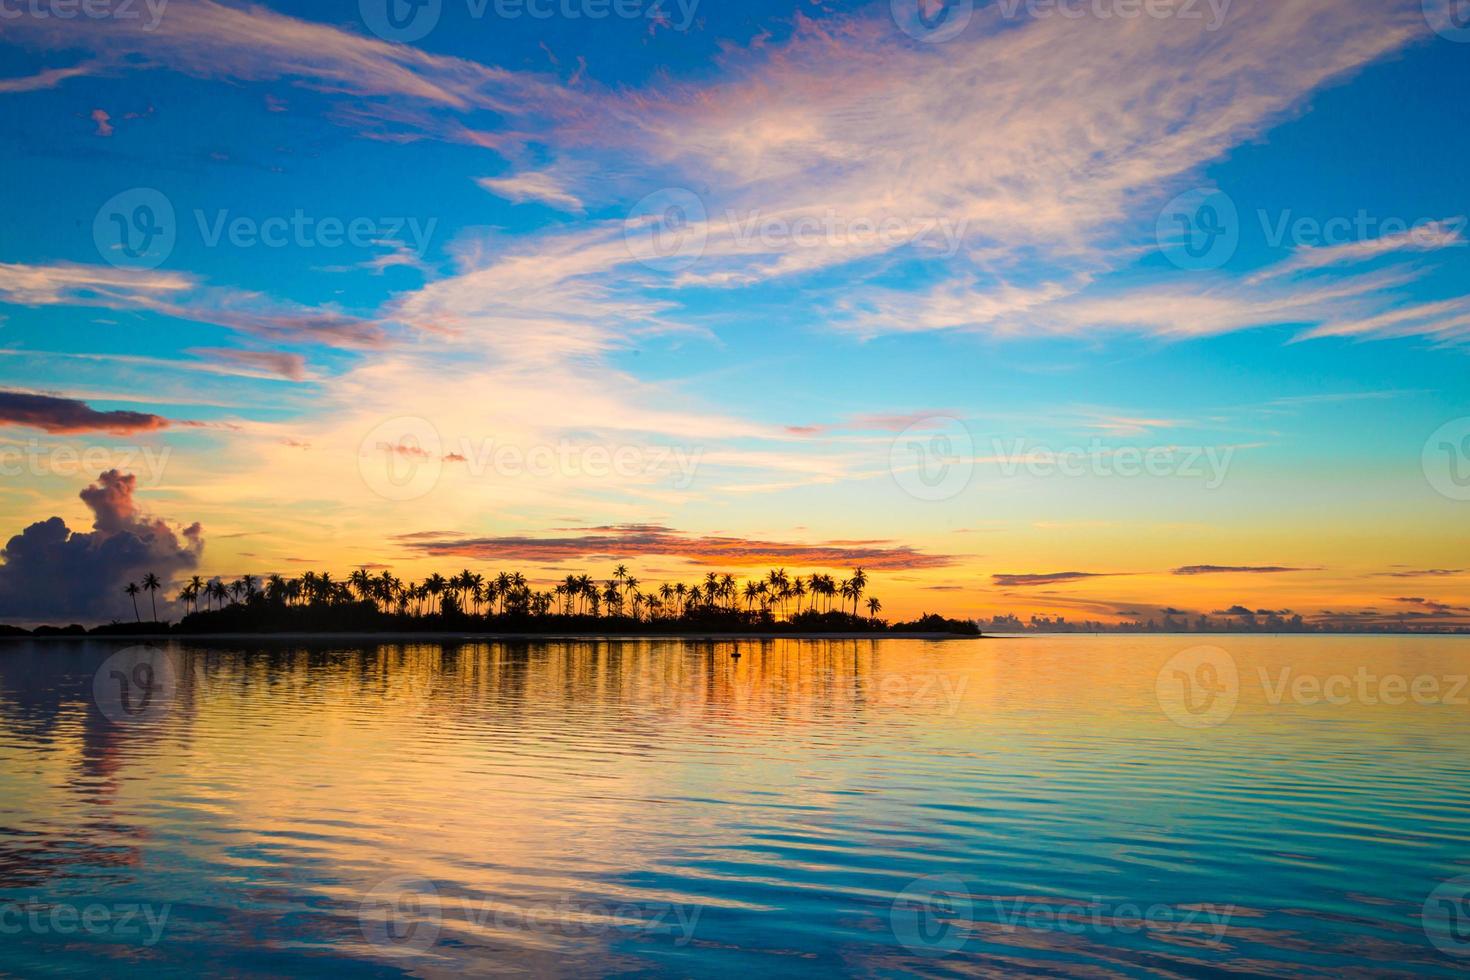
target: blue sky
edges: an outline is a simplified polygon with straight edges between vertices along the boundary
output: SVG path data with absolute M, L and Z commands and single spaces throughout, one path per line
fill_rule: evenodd
M 1470 263 L 1464 162 L 1470 145 L 1470 43 L 1434 32 L 1439 1 L 1228 3 L 1217 27 L 1189 15 L 1210 6 L 1157 4 L 1161 16 L 1112 16 L 1127 0 L 1089 0 L 1064 17 L 1043 3 L 954 5 L 937 22 L 965 25 L 947 40 L 918 32 L 907 4 L 662 3 L 623 0 L 637 16 L 591 19 L 599 0 L 558 0 L 545 18 L 443 0 L 431 31 L 407 44 L 380 38 L 378 1 L 253 6 L 170 0 L 156 18 L 141 3 L 62 20 L 54 2 L 9 2 L 0 48 L 0 122 L 11 180 L 0 185 L 0 389 L 56 400 L 0 416 L 0 443 L 169 449 L 168 463 L 138 482 L 140 508 L 205 528 L 200 567 L 211 573 L 447 560 L 596 564 L 637 524 L 668 529 L 652 572 L 693 576 L 710 561 L 785 559 L 793 567 L 864 561 L 897 577 L 893 607 L 1119 614 L 1141 608 L 1289 602 L 1300 609 L 1396 609 L 1378 579 L 1395 568 L 1447 569 L 1464 546 L 1464 502 L 1426 470 L 1425 441 L 1466 414 Z M 1229 458 L 1227 473 L 1129 476 L 1008 472 L 1002 448 L 1108 456 L 1122 447 Z M 4 479 L 0 514 L 15 531 L 54 514 L 81 531 L 92 518 L 76 496 L 98 474 L 49 463 Z M 542 473 L 451 458 L 485 445 L 628 448 L 640 461 L 626 473 L 591 477 L 579 463 Z M 405 420 L 425 420 L 442 441 L 421 494 L 401 500 L 374 483 L 379 449 L 401 462 Z M 1191 260 L 1162 229 L 1202 228 L 1224 195 L 1223 252 Z M 167 252 L 141 262 L 120 252 L 116 221 L 168 224 Z M 970 475 L 940 498 L 910 477 L 916 444 Z M 992 576 L 1068 570 L 1097 575 L 1040 591 L 1001 588 Z M 1470 598 L 1460 575 L 1437 578 L 1434 602 L 1456 607 Z M 1178 580 L 1174 567 L 1302 568 Z M 299 217 L 307 230 L 276 248 L 258 237 Z M 732 554 L 713 538 L 755 543 Z M 101 417 L 76 422 L 76 401 Z

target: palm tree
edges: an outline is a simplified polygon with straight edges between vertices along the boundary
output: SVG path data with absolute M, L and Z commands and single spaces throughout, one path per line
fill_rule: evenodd
M 156 611 L 156 591 L 161 587 L 161 583 L 156 574 L 149 572 L 144 578 L 142 584 L 142 589 L 150 593 L 150 600 L 153 612 L 153 622 L 158 622 Z
M 759 595 L 759 591 L 755 582 L 751 581 L 746 581 L 744 588 L 743 596 L 747 610 L 750 611 L 753 607 L 753 603 Z
M 426 579 L 424 584 L 427 594 L 436 600 L 444 591 L 447 583 L 443 576 L 436 572 Z M 433 612 L 432 607 L 430 612 Z
M 201 576 L 197 575 L 193 575 L 190 580 L 189 586 L 194 607 L 194 610 L 197 614 L 197 603 L 199 595 L 204 591 L 205 584 Z
M 129 582 L 123 591 L 132 599 L 135 611 L 135 619 L 141 624 L 141 620 L 137 606 L 136 597 L 140 590 L 136 583 Z
M 351 573 L 348 580 L 351 587 L 358 593 L 359 597 L 365 600 L 369 598 L 370 582 L 369 574 L 365 568 L 360 567 Z
M 882 606 L 880 600 L 876 597 L 870 596 L 867 601 L 867 607 L 871 618 L 875 618 L 877 613 L 881 610 Z
M 854 604 L 853 613 L 857 616 L 858 608 L 858 602 L 867 583 L 867 576 L 861 567 L 855 568 L 851 579 L 852 591 L 852 595 Z

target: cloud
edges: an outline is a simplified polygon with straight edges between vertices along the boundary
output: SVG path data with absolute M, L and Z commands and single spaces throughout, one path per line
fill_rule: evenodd
M 991 575 L 994 585 L 1002 587 L 1026 587 L 1062 583 L 1091 578 L 1113 576 L 1121 573 L 1092 573 L 1072 571 L 1040 573 L 999 573 Z
M 114 134 L 114 129 L 110 123 L 111 116 L 104 110 L 100 108 L 94 108 L 90 114 L 90 118 L 96 125 L 95 135 L 102 137 L 108 137 Z
M 275 301 L 257 292 L 221 287 L 207 287 L 192 274 L 67 263 L 32 265 L 0 262 L 0 301 L 33 307 L 59 305 L 145 311 L 195 322 L 212 324 L 279 342 L 312 343 L 359 349 L 383 347 L 387 341 L 386 331 L 377 323 L 327 308 L 313 308 Z
M 566 211 L 581 212 L 584 207 L 582 200 L 568 191 L 562 178 L 550 172 L 526 172 L 503 178 L 480 178 L 476 182 L 485 189 L 516 202 L 538 200 Z
M 1405 231 L 1381 235 L 1377 237 L 1324 246 L 1304 245 L 1297 248 L 1289 258 L 1272 266 L 1247 281 L 1255 282 L 1272 277 L 1346 264 L 1355 264 L 1398 252 L 1427 252 L 1467 244 L 1462 232 L 1466 223 L 1464 217 L 1423 223 Z
M 17 78 L 0 79 L 0 94 L 6 94 L 49 89 L 70 78 L 91 74 L 93 69 L 89 63 L 69 67 L 43 70 L 34 75 Z
M 1437 600 L 1420 597 L 1395 597 L 1389 600 L 1398 603 L 1417 606 L 1421 607 L 1430 614 L 1440 616 L 1457 616 L 1470 612 L 1470 606 L 1457 605 Z
M 1132 255 L 1162 202 L 1200 167 L 1282 119 L 1310 92 L 1423 35 L 1423 21 L 1413 0 L 1305 0 L 1299 3 L 1239 0 L 1221 31 L 1174 19 L 1037 18 L 1009 24 L 994 4 L 979 10 L 965 34 L 942 45 L 904 45 L 884 16 L 798 20 L 790 41 L 727 54 L 721 79 L 632 92 L 605 108 L 613 126 L 691 179 L 738 189 L 707 206 L 712 217 L 729 208 L 790 224 L 834 214 L 848 233 L 825 235 L 812 244 L 735 241 L 721 218 L 710 221 L 710 252 L 699 273 L 732 272 L 727 283 L 800 272 L 902 249 L 919 256 L 944 256 L 944 243 L 914 226 L 942 217 L 955 221 L 968 254 L 992 270 L 973 301 L 1016 309 L 1047 295 L 1053 285 L 1006 281 L 996 271 L 1034 280 L 1038 258 L 1060 260 L 1065 268 L 1095 271 Z M 902 222 L 902 233 L 891 237 L 851 233 L 859 220 Z M 903 329 L 902 309 L 882 326 Z M 707 269 L 723 255 L 734 268 Z M 1033 83 L 1046 78 L 1044 95 Z
M 791 565 L 801 567 L 841 568 L 857 566 L 878 570 L 920 569 L 945 567 L 955 563 L 951 557 L 924 553 L 912 548 L 883 541 L 804 544 L 732 537 L 695 535 L 651 523 L 589 527 L 583 535 L 548 538 L 521 536 L 458 538 L 427 532 L 400 536 L 398 540 L 410 549 L 432 556 L 450 556 L 480 560 L 560 561 L 611 558 L 639 558 L 656 555 L 677 557 L 702 566 L 730 566 Z
M 200 348 L 190 352 L 194 354 L 272 374 L 293 381 L 306 380 L 306 362 L 302 355 L 284 352 L 212 348 Z
M 1279 566 L 1230 566 L 1208 565 L 1192 565 L 1173 569 L 1172 574 L 1182 576 L 1228 573 L 1269 574 L 1310 571 L 1319 571 L 1321 568 L 1314 568 Z
M 122 410 L 100 411 L 92 408 L 81 400 L 9 390 L 0 390 L 0 425 L 23 426 L 57 434 L 100 432 L 120 434 L 158 430 L 169 426 L 170 420 L 154 414 Z
M 79 494 L 94 516 L 92 532 L 71 531 L 60 516 L 34 523 L 10 539 L 0 554 L 0 616 L 24 622 L 122 619 L 132 615 L 132 605 L 122 591 L 125 584 L 151 572 L 167 585 L 180 573 L 197 566 L 205 542 L 198 522 L 177 531 L 165 521 L 144 515 L 135 497 L 136 476 L 109 469 Z M 170 608 L 167 594 L 158 597 L 160 616 Z M 147 615 L 147 602 L 139 607 Z
M 1447 577 L 1462 574 L 1465 569 L 1415 569 L 1374 573 L 1379 576 L 1400 578 Z
M 529 106 L 544 114 L 556 104 L 574 99 L 572 90 L 540 76 L 506 71 L 465 59 L 431 54 L 414 45 L 389 43 L 360 32 L 284 15 L 258 5 L 227 5 L 204 0 L 170 0 L 165 15 L 156 19 L 84 18 L 60 21 L 56 18 L 25 17 L 7 22 L 6 40 L 46 50 L 88 50 L 94 56 L 85 63 L 26 80 L 12 80 L 17 90 L 54 85 L 64 77 L 164 68 L 196 77 L 251 81 L 293 80 L 298 85 L 345 97 L 338 118 L 349 123 L 363 122 L 399 134 L 405 129 L 473 143 L 475 134 L 461 124 L 449 125 L 438 114 L 487 110 L 510 116 L 524 114 Z

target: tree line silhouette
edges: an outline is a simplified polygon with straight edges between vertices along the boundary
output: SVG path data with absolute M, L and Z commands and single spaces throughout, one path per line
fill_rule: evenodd
M 606 631 L 755 630 L 792 629 L 815 632 L 908 630 L 978 634 L 973 624 L 930 616 L 894 626 L 879 618 L 883 603 L 867 592 L 869 578 L 860 566 L 844 579 L 824 574 L 790 575 L 783 567 L 742 582 L 730 573 L 708 572 L 702 581 L 667 583 L 648 588 L 621 563 L 601 582 L 586 574 L 572 574 L 546 588 L 535 587 L 521 572 L 431 574 L 420 581 L 404 580 L 387 570 L 376 573 L 361 567 L 342 580 L 326 572 L 309 571 L 299 577 L 242 575 L 232 581 L 195 575 L 182 585 L 175 598 L 187 611 L 176 629 L 183 632 L 326 630 L 460 629 L 479 625 L 501 629 L 543 630 L 549 627 Z M 151 572 L 138 583 L 128 582 L 123 591 L 132 599 L 136 625 L 143 626 L 136 595 L 148 591 L 156 625 L 156 594 L 163 585 Z

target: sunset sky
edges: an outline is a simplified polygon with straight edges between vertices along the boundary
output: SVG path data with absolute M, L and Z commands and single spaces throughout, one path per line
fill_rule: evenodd
M 1451 0 L 1225 0 L 1047 2 L 851 3 L 702 0 L 273 0 L 268 6 L 189 0 L 90 0 L 90 16 L 63 0 L 0 0 L 0 544 L 0 621 L 131 618 L 121 584 L 144 571 L 231 576 L 388 566 L 407 579 L 435 571 L 520 569 L 539 582 L 626 562 L 648 585 L 724 572 L 867 570 L 886 615 L 1034 613 L 1106 620 L 1243 607 L 1445 623 L 1470 621 L 1470 29 Z

